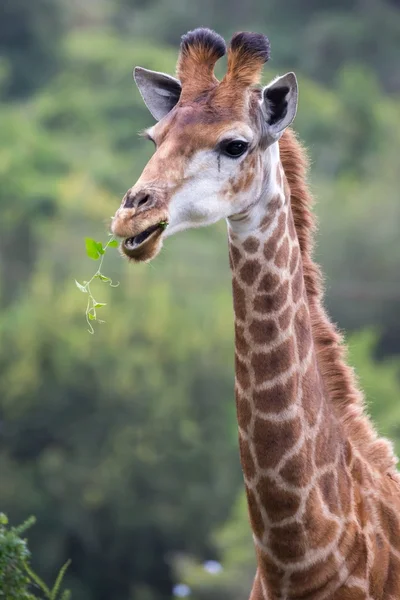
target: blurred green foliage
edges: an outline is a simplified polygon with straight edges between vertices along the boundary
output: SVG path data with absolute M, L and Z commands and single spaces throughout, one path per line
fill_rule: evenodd
M 61 591 L 62 582 L 70 561 L 66 562 L 59 572 L 51 590 L 30 567 L 30 553 L 26 539 L 21 538 L 22 534 L 36 522 L 33 516 L 17 527 L 8 527 L 8 519 L 4 513 L 0 513 L 0 598 L 7 600 L 39 600 L 38 592 L 42 600 L 70 600 L 70 594 L 69 590 Z
M 30 553 L 28 549 L 26 540 L 21 539 L 20 535 L 33 523 L 34 519 L 31 519 L 18 528 L 8 528 L 8 518 L 2 513 L 0 513 L 0 597 L 9 600 L 34 600 L 34 596 L 28 590 L 30 580 L 27 572 L 24 566 L 30 557 Z
M 399 64 L 396 55 L 400 15 L 394 2 L 275 2 L 180 2 L 176 0 L 92 0 L 86 3 L 42 0 L 37 3 L 7 3 L 7 24 L 0 23 L 0 504 L 16 523 L 35 513 L 39 523 L 30 536 L 34 565 L 47 581 L 54 579 L 60 565 L 70 556 L 73 561 L 65 580 L 75 600 L 156 600 L 168 598 L 182 571 L 200 595 L 191 578 L 207 575 L 204 591 L 222 599 L 234 589 L 247 593 L 254 572 L 254 561 L 239 468 L 233 395 L 233 334 L 230 281 L 224 224 L 182 234 L 168 241 L 163 252 L 152 265 L 131 267 L 112 248 L 105 258 L 105 272 L 121 285 L 113 290 L 98 281 L 105 322 L 92 337 L 86 333 L 85 298 L 73 282 L 86 280 L 94 265 L 85 256 L 84 237 L 106 240 L 109 219 L 151 155 L 152 146 L 136 133 L 153 122 L 130 77 L 133 65 L 173 73 L 179 36 L 191 27 L 207 24 L 227 35 L 236 29 L 252 28 L 270 34 L 273 56 L 265 80 L 294 67 L 300 78 L 300 105 L 295 127 L 309 148 L 320 227 L 317 254 L 327 276 L 327 302 L 333 318 L 349 331 L 375 327 L 350 339 L 351 355 L 367 394 L 370 410 L 383 433 L 395 441 L 400 452 L 399 359 L 387 357 L 400 352 L 398 231 L 400 221 L 398 153 L 400 138 Z M 225 567 L 220 575 L 210 576 L 195 561 L 218 557 Z

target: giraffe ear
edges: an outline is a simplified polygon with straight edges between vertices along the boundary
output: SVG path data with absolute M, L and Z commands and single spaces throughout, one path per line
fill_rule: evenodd
M 295 117 L 297 109 L 298 99 L 298 89 L 297 80 L 295 74 L 291 72 L 283 76 L 275 79 L 263 89 L 262 94 L 261 106 L 266 120 L 267 130 L 267 134 L 275 141 L 279 139 L 285 129 L 291 124 Z
M 158 121 L 162 119 L 165 115 L 169 113 L 179 100 L 182 88 L 180 82 L 172 76 L 162 73 L 148 70 L 140 67 L 136 67 L 133 72 L 133 76 L 142 97 L 147 107 L 154 118 Z

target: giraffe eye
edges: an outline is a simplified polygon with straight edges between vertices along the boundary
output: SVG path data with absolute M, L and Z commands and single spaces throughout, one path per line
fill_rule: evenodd
M 248 143 L 242 140 L 229 140 L 231 141 L 226 141 L 221 144 L 220 148 L 222 153 L 229 157 L 233 158 L 237 158 L 242 155 L 247 149 L 249 145 Z

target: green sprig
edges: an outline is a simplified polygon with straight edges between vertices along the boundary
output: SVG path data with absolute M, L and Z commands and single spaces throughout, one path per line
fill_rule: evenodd
M 100 324 L 104 323 L 104 321 L 97 318 L 97 309 L 104 307 L 107 303 L 98 302 L 94 297 L 90 287 L 93 281 L 97 279 L 105 283 L 107 283 L 112 287 L 117 287 L 119 283 L 114 284 L 111 278 L 104 275 L 101 271 L 105 254 L 107 249 L 118 247 L 118 241 L 112 236 L 105 246 L 100 242 L 98 242 L 91 238 L 85 238 L 86 253 L 88 257 L 94 260 L 100 260 L 98 268 L 89 281 L 83 281 L 82 284 L 75 280 L 75 284 L 80 291 L 88 294 L 88 299 L 86 309 L 86 320 L 88 324 L 88 332 L 94 335 L 93 320 Z

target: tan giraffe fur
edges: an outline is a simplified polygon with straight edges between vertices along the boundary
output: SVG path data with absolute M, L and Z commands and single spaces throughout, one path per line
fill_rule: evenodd
M 136 184 L 127 194 L 113 221 L 113 232 L 125 239 L 121 249 L 132 260 L 149 260 L 159 252 L 163 238 L 183 228 L 206 224 L 227 217 L 235 319 L 235 348 L 236 394 L 240 452 L 258 564 L 251 600 L 389 600 L 400 599 L 400 482 L 390 444 L 378 437 L 364 411 L 362 395 L 346 362 L 341 338 L 323 310 L 321 276 L 312 258 L 313 217 L 310 211 L 311 197 L 307 187 L 305 154 L 290 128 L 277 132 L 269 112 L 259 110 L 265 93 L 248 86 L 255 84 L 269 53 L 268 41 L 256 34 L 239 34 L 233 38 L 228 57 L 228 73 L 220 84 L 213 75 L 214 62 L 224 53 L 221 38 L 209 30 L 197 30 L 184 38 L 177 71 L 184 88 L 176 103 L 148 133 L 158 148 Z M 225 158 L 221 145 L 228 136 L 249 142 L 247 150 L 240 159 Z M 292 75 L 282 79 L 281 86 L 296 86 Z M 296 92 L 284 96 L 290 108 Z M 165 232 L 157 224 L 164 220 L 170 222 Z M 166 82 L 166 90 L 173 89 L 178 84 Z M 151 104 L 146 87 L 143 96 Z

